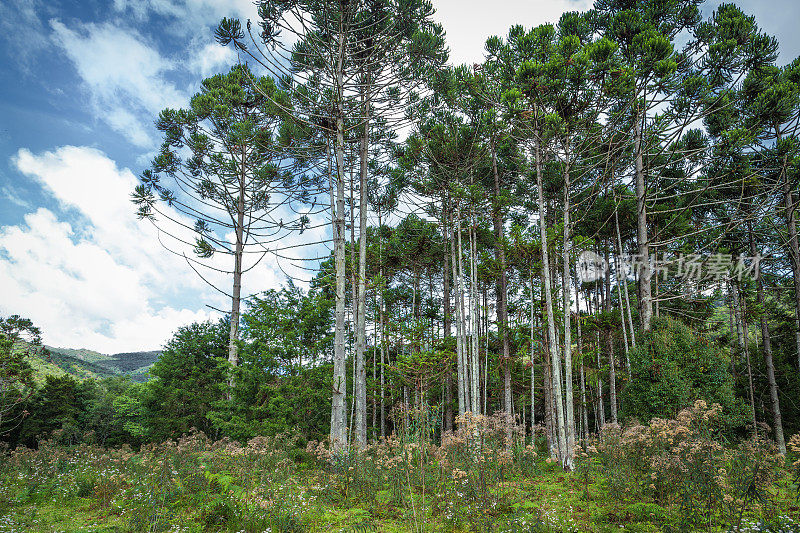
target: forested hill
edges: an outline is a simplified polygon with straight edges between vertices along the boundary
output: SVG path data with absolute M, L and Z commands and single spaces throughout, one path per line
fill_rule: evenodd
M 120 375 L 127 375 L 134 381 L 143 382 L 148 380 L 147 370 L 160 355 L 161 351 L 148 351 L 120 353 L 109 355 L 86 349 L 79 349 L 59 348 L 47 346 L 45 351 L 30 352 L 29 359 L 38 376 L 42 378 L 47 375 L 61 375 L 68 374 L 80 379 L 109 377 Z

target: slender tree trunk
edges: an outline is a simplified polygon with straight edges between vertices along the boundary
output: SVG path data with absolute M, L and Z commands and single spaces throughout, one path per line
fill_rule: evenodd
M 228 361 L 232 369 L 238 366 L 239 360 L 238 350 L 241 297 L 241 282 L 243 270 L 243 262 L 245 202 L 246 178 L 246 152 L 243 145 L 241 153 L 241 158 L 238 179 L 238 190 L 235 234 L 236 238 L 234 256 L 233 284 L 228 353 Z M 233 398 L 234 376 L 232 371 L 228 383 L 229 387 L 228 394 L 229 399 Z
M 464 415 L 467 409 L 466 394 L 465 364 L 464 333 L 463 280 L 463 268 L 461 256 L 460 235 L 461 230 L 460 219 L 460 208 L 456 207 L 456 214 L 457 221 L 453 226 L 454 234 L 451 240 L 452 262 L 453 275 L 456 281 L 456 313 L 457 357 L 457 381 L 458 403 L 459 416 Z M 457 239 L 458 245 L 455 244 Z
M 731 288 L 732 282 L 728 285 L 727 298 L 729 321 L 729 331 L 731 347 L 731 371 L 734 381 L 735 388 L 740 376 L 737 362 L 742 353 L 741 346 L 741 333 L 738 322 L 735 317 L 734 304 L 734 299 Z M 734 347 L 734 332 L 737 335 L 736 340 L 736 347 Z M 724 284 L 720 281 L 720 290 L 722 291 Z
M 647 195 L 643 163 L 642 132 L 642 118 L 637 102 L 637 110 L 634 122 L 634 144 L 635 174 L 637 205 L 637 231 L 639 274 L 639 299 L 640 317 L 642 330 L 646 331 L 650 330 L 653 310 L 651 291 L 651 271 L 647 225 L 647 212 L 646 203 Z
M 618 423 L 617 402 L 616 377 L 616 368 L 614 348 L 613 336 L 610 330 L 607 339 L 610 368 L 609 372 L 610 404 L 611 417 L 612 423 Z
M 575 431 L 574 408 L 572 364 L 571 311 L 570 266 L 570 257 L 572 244 L 571 240 L 570 203 L 570 172 L 569 151 L 567 147 L 564 178 L 563 199 L 563 226 L 562 275 L 562 297 L 564 321 L 564 334 L 563 343 L 564 351 L 565 389 L 565 403 L 566 411 L 565 416 L 566 436 L 567 440 L 566 447 L 565 468 L 572 470 L 575 441 Z
M 470 237 L 470 293 L 471 311 L 470 309 L 472 332 L 472 345 L 470 361 L 471 390 L 470 405 L 471 411 L 476 414 L 480 413 L 480 366 L 479 349 L 480 319 L 478 295 L 477 264 L 476 222 L 473 214 L 471 218 Z
M 618 259 L 615 255 L 614 261 L 615 261 L 616 282 L 620 308 L 620 315 L 622 327 L 624 351 L 625 355 L 626 368 L 629 380 L 631 377 L 631 369 L 629 352 L 628 339 L 624 307 L 625 307 L 624 302 L 620 279 L 621 272 Z M 631 330 L 631 339 L 634 334 Z
M 628 329 L 630 332 L 630 342 L 632 347 L 636 348 L 636 336 L 632 318 L 631 307 L 629 296 L 627 274 L 619 270 L 619 266 L 617 266 L 618 270 L 617 271 L 622 278 L 621 279 L 624 297 L 624 306 L 625 314 L 622 318 L 624 321 L 627 317 Z M 617 244 L 617 252 L 620 257 L 623 253 L 623 249 L 619 223 L 618 210 L 615 206 L 615 221 Z M 630 375 L 630 365 L 628 359 L 628 370 Z M 619 264 L 617 260 L 615 264 Z M 618 283 L 620 280 L 618 276 Z
M 351 366 L 351 387 L 349 392 L 350 404 L 350 413 L 348 433 L 349 437 L 349 443 L 352 444 L 356 443 L 354 433 L 355 411 L 356 404 L 355 400 L 356 382 L 356 370 L 355 345 L 356 303 L 354 298 L 351 302 L 349 318 L 347 322 L 350 326 L 350 334 L 348 337 L 349 352 L 347 356 L 349 358 Z M 351 287 L 355 287 L 354 283 Z
M 364 122 L 360 148 L 359 221 L 359 251 L 358 274 L 356 351 L 355 422 L 355 440 L 360 446 L 365 446 L 367 442 L 367 424 L 366 415 L 367 403 L 365 366 L 366 334 L 366 260 L 367 238 L 368 180 L 370 115 L 369 111 L 370 103 L 369 98 L 362 95 L 362 107 L 364 111 Z M 369 86 L 369 79 L 365 85 Z
M 536 423 L 535 414 L 535 348 L 534 350 L 535 342 L 534 309 L 534 296 L 533 273 L 532 264 L 529 272 L 530 294 L 530 360 L 531 370 L 530 374 L 531 394 L 531 432 L 532 436 L 535 436 L 534 432 Z
M 581 396 L 582 437 L 585 439 L 588 435 L 588 417 L 586 399 L 586 393 L 585 374 L 583 358 L 583 348 L 582 325 L 580 310 L 580 285 L 576 282 L 576 309 L 577 331 L 577 339 L 578 355 L 580 359 L 580 372 Z
M 552 367 L 551 360 L 551 352 L 549 346 L 549 336 L 543 336 L 543 343 L 544 347 L 543 354 L 544 361 L 543 376 L 543 387 L 545 406 L 545 429 L 549 452 L 549 456 L 554 459 L 559 460 L 558 435 L 556 425 L 555 405 L 553 397 Z
M 384 271 L 384 267 L 382 254 L 383 250 L 383 241 L 379 234 L 378 238 L 379 250 L 379 259 L 381 284 L 378 288 L 379 292 L 379 317 L 380 331 L 379 335 L 380 351 L 380 436 L 385 437 L 385 360 L 386 340 L 385 317 L 385 303 L 384 292 L 385 288 Z M 379 233 L 382 227 L 382 215 L 380 207 L 377 212 Z
M 756 416 L 752 373 L 747 336 L 747 332 L 744 325 L 738 287 L 735 283 L 731 282 L 731 292 L 733 303 L 737 335 L 740 352 L 746 356 L 749 400 L 751 409 L 751 415 L 754 433 L 757 434 L 758 429 Z
M 235 261 L 233 276 L 233 283 L 232 306 L 230 321 L 230 330 L 228 356 L 228 360 L 231 366 L 235 368 L 239 362 L 238 347 L 240 315 L 241 295 L 241 290 L 243 246 L 244 208 L 244 195 L 243 184 L 244 176 L 242 176 L 240 192 L 237 207 L 237 224 L 236 228 Z M 231 390 L 234 385 L 234 379 L 232 374 L 229 378 L 229 386 Z
M 489 342 L 488 332 L 489 328 L 488 307 L 488 297 L 487 290 L 484 286 L 483 293 L 483 309 L 485 310 L 484 327 L 485 334 L 484 339 L 484 362 L 483 366 L 484 370 L 483 375 L 483 413 L 488 415 L 488 364 Z
M 603 386 L 601 357 L 600 354 L 600 332 L 598 327 L 595 331 L 595 344 L 594 348 L 596 357 L 597 379 L 597 398 L 596 419 L 595 421 L 598 431 L 604 426 L 606 422 L 603 395 L 604 397 Z M 595 302 L 594 309 L 595 313 L 600 313 L 599 289 L 597 283 L 595 283 Z
M 376 401 L 374 388 L 377 381 L 377 358 L 376 348 L 378 347 L 379 339 L 379 316 L 373 316 L 373 339 L 376 344 L 371 351 L 372 357 L 372 376 L 373 390 L 370 395 L 372 400 L 370 401 L 372 416 L 371 426 L 372 430 L 371 433 L 373 440 L 377 435 L 378 420 L 377 419 L 378 405 Z M 373 297 L 373 305 L 376 310 L 377 308 L 377 297 L 376 293 Z M 380 310 L 375 312 L 379 314 Z
M 605 333 L 607 347 L 608 349 L 609 371 L 609 394 L 611 418 L 613 423 L 618 423 L 617 410 L 618 412 L 617 399 L 616 368 L 616 363 L 613 336 L 613 331 L 610 327 Z M 611 309 L 611 298 L 612 292 L 610 274 L 604 278 L 604 286 L 605 290 L 604 294 L 603 303 L 604 311 L 610 315 Z M 608 249 L 606 246 L 605 253 L 606 264 L 609 264 L 609 256 Z
M 385 373 L 386 363 L 385 354 L 386 350 L 385 317 L 385 305 L 383 291 L 383 287 L 381 287 L 380 304 L 380 340 L 381 344 L 380 351 L 380 436 L 383 437 L 386 435 L 385 426 Z
M 512 400 L 511 379 L 511 363 L 508 330 L 507 299 L 507 269 L 505 251 L 503 244 L 504 231 L 500 200 L 500 186 L 495 147 L 492 141 L 491 148 L 492 167 L 494 182 L 494 192 L 493 221 L 495 237 L 495 256 L 500 269 L 500 276 L 496 286 L 497 300 L 497 311 L 498 331 L 501 337 L 503 353 L 502 357 L 504 373 L 504 410 L 506 411 L 508 426 L 506 438 L 510 443 L 511 437 L 511 426 L 513 413 L 510 412 Z
M 443 280 L 443 326 L 445 339 L 452 337 L 451 328 L 451 319 L 450 268 L 449 254 L 445 252 L 444 257 Z M 448 365 L 448 368 L 445 380 L 445 388 L 444 431 L 452 431 L 453 427 L 453 409 L 452 404 L 453 382 L 451 369 L 453 365 Z M 443 229 L 443 234 L 447 236 L 451 234 L 449 226 L 449 200 L 445 196 L 442 201 L 443 207 L 442 221 Z M 448 238 L 446 242 L 451 241 Z
M 597 410 L 599 415 L 598 424 L 598 430 L 602 428 L 606 424 L 604 400 L 604 392 L 603 381 L 598 374 L 597 393 L 598 394 L 597 401 Z M 596 352 L 596 364 L 599 372 L 602 366 L 600 352 L 600 335 L 599 330 L 596 333 L 596 344 L 595 348 Z
M 535 142 L 535 161 L 536 169 L 540 233 L 542 252 L 542 274 L 544 285 L 546 316 L 548 325 L 548 347 L 551 356 L 552 368 L 553 402 L 555 406 L 556 422 L 555 426 L 559 462 L 566 467 L 567 447 L 564 407 L 561 386 L 561 371 L 560 358 L 556 339 L 555 322 L 552 297 L 552 286 L 546 224 L 547 216 L 547 210 L 544 196 L 543 181 L 539 140 L 537 135 Z
M 763 342 L 763 349 L 770 393 L 771 407 L 773 418 L 773 429 L 776 442 L 781 453 L 786 454 L 786 449 L 779 400 L 778 388 L 776 379 L 771 342 L 771 336 L 765 309 L 764 308 L 765 296 L 760 274 L 756 280 L 757 296 L 757 300 L 759 308 L 761 329 Z M 748 221 L 748 229 L 751 253 L 754 257 L 758 255 L 752 228 L 752 222 Z
M 334 229 L 334 237 L 336 285 L 334 351 L 332 397 L 332 406 L 330 438 L 334 450 L 339 451 L 347 445 L 345 398 L 346 388 L 345 346 L 345 212 L 344 191 L 345 187 L 344 176 L 345 171 L 344 150 L 344 113 L 343 90 L 343 65 L 345 41 L 343 29 L 340 25 L 338 59 L 336 70 L 337 109 L 335 154 L 337 171 L 336 180 L 336 209 Z

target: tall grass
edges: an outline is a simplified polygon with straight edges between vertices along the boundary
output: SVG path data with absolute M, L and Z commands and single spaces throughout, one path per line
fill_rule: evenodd
M 716 426 L 719 408 L 699 402 L 672 420 L 653 420 L 649 425 L 605 426 L 600 434 L 576 446 L 576 472 L 565 473 L 546 459 L 518 425 L 508 423 L 504 415 L 486 416 L 467 414 L 458 418 L 457 429 L 435 440 L 437 415 L 422 408 L 396 411 L 397 434 L 335 454 L 326 442 L 311 442 L 301 451 L 294 436 L 258 437 L 246 443 L 211 439 L 196 431 L 175 441 L 147 445 L 136 451 L 128 447 L 110 449 L 84 444 L 68 447 L 44 440 L 36 450 L 21 448 L 0 454 L 0 530 L 51 530 L 27 516 L 28 511 L 79 502 L 81 510 L 131 531 L 214 531 L 277 532 L 347 530 L 416 531 L 602 531 L 618 528 L 648 531 L 734 530 L 790 531 L 797 516 L 797 486 L 800 469 L 800 435 L 790 439 L 788 460 L 762 437 L 726 444 Z

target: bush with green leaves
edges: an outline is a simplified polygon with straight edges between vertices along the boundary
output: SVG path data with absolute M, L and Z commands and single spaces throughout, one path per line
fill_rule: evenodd
M 590 438 L 576 459 L 580 474 L 587 479 L 599 479 L 605 492 L 627 502 L 655 503 L 668 510 L 668 519 L 677 529 L 688 531 L 699 527 L 709 528 L 714 524 L 727 524 L 736 531 L 744 519 L 770 520 L 778 516 L 780 491 L 775 489 L 784 484 L 788 473 L 784 467 L 785 459 L 772 442 L 757 434 L 732 446 L 725 442 L 722 409 L 718 403 L 709 407 L 704 400 L 696 400 L 692 407 L 681 411 L 672 419 L 653 418 L 648 425 L 634 424 L 624 426 L 606 424 L 597 437 Z
M 164 440 L 187 434 L 193 428 L 211 434 L 213 430 L 212 424 L 207 415 L 214 403 L 224 398 L 227 370 L 228 334 L 229 327 L 226 321 L 193 324 L 180 328 L 166 346 L 164 351 L 149 371 L 153 378 L 147 384 L 143 399 L 149 436 L 155 440 Z
M 622 416 L 646 423 L 655 418 L 672 418 L 683 409 L 691 406 L 695 400 L 700 399 L 721 405 L 723 409 L 724 424 L 728 427 L 738 427 L 747 423 L 743 402 L 734 397 L 734 384 L 730 369 L 730 355 L 727 350 L 716 345 L 703 335 L 694 331 L 684 323 L 670 318 L 660 318 L 653 321 L 652 330 L 645 333 L 643 339 L 630 351 L 631 371 L 631 382 L 621 391 Z

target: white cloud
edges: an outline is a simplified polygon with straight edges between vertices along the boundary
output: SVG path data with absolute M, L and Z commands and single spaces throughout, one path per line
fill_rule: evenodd
M 74 214 L 68 223 L 51 210 L 42 208 L 26 215 L 22 224 L 0 228 L 0 284 L 3 294 L 0 304 L 0 315 L 14 313 L 29 317 L 42 328 L 47 344 L 70 347 L 85 347 L 105 352 L 135 351 L 161 346 L 180 325 L 207 318 L 213 314 L 205 305 L 227 310 L 231 301 L 209 287 L 187 266 L 184 259 L 168 252 L 159 243 L 159 239 L 176 250 L 186 250 L 150 224 L 136 219 L 130 197 L 137 180 L 130 170 L 120 168 L 103 153 L 93 148 L 66 146 L 53 151 L 35 154 L 23 148 L 11 161 L 21 173 L 36 182 L 55 199 L 66 214 Z M 279 265 L 271 254 L 244 276 L 243 296 L 279 286 L 285 281 L 284 267 L 287 273 L 305 278 L 309 275 L 283 259 Z M 327 228 L 317 228 L 302 235 L 296 234 L 275 246 L 286 246 L 324 239 Z M 230 278 L 223 273 L 200 268 L 204 276 L 224 290 L 229 290 Z M 231 256 L 217 254 L 209 265 L 218 269 L 230 269 Z M 186 241 L 193 238 L 192 232 L 175 225 L 162 228 Z M 286 250 L 283 255 L 295 257 L 313 253 L 316 248 Z M 244 266 L 251 266 L 258 256 L 249 255 Z M 190 225 L 193 221 L 172 213 L 182 223 Z
M 156 232 L 150 224 L 137 222 L 129 196 L 137 180 L 128 169 L 120 169 L 100 151 L 83 147 L 63 147 L 55 151 L 36 155 L 21 149 L 13 161 L 19 171 L 36 181 L 59 202 L 61 207 L 79 214 L 80 227 L 60 220 L 52 211 L 42 208 L 25 216 L 24 223 L 0 229 L 0 274 L 4 293 L 0 309 L 3 314 L 15 313 L 30 317 L 43 328 L 46 343 L 72 347 L 86 347 L 105 352 L 131 351 L 161 346 L 179 325 L 210 317 L 210 312 L 199 304 L 197 309 L 178 309 L 163 301 L 173 299 L 177 292 L 198 293 L 206 300 L 220 306 L 219 297 L 209 294 L 199 279 L 189 274 L 183 260 L 168 253 L 159 246 Z
M 142 147 L 147 147 L 155 145 L 151 133 L 146 128 L 142 120 L 126 109 L 122 108 L 113 108 L 107 110 L 103 113 L 105 121 L 115 130 L 123 134 L 132 144 Z M 156 152 L 154 149 L 153 154 L 147 159 L 151 159 Z
M 594 0 L 496 0 L 492 2 L 477 0 L 434 0 L 433 4 L 436 10 L 435 19 L 442 24 L 446 32 L 447 43 L 451 51 L 450 61 L 455 64 L 465 63 L 469 64 L 481 62 L 485 54 L 484 46 L 487 38 L 494 35 L 505 37 L 511 25 L 522 24 L 526 29 L 545 23 L 557 23 L 563 12 L 570 11 L 583 11 L 591 8 Z
M 0 197 L 19 207 L 26 209 L 31 209 L 32 205 L 28 201 L 23 199 L 21 194 L 12 187 L 8 186 L 3 186 L 5 187 L 0 188 Z
M 108 353 L 159 348 L 178 326 L 211 317 L 206 310 L 177 310 L 167 306 L 155 310 L 148 300 L 153 297 L 153 289 L 146 285 L 142 275 L 115 254 L 107 250 L 91 239 L 77 239 L 70 224 L 59 222 L 51 211 L 41 208 L 25 217 L 25 225 L 4 227 L 0 232 L 0 249 L 4 256 L 0 261 L 0 277 L 3 281 L 4 295 L 0 310 L 5 314 L 16 313 L 33 319 L 43 330 L 45 343 L 58 346 L 85 347 Z
M 223 72 L 227 72 L 232 65 L 236 63 L 237 59 L 236 54 L 231 47 L 224 47 L 215 42 L 207 44 L 196 51 L 189 65 L 193 72 L 200 74 L 204 78 L 217 73 Z
M 253 0 L 114 0 L 114 8 L 119 12 L 129 12 L 140 20 L 145 20 L 150 13 L 163 17 L 169 17 L 174 23 L 169 25 L 169 31 L 180 34 L 195 34 L 199 28 L 215 27 L 223 17 L 248 18 L 255 19 L 257 12 Z
M 105 121 L 113 128 L 124 135 L 136 146 L 149 147 L 155 143 L 147 132 L 153 130 L 145 126 L 165 107 L 180 107 L 186 103 L 188 93 L 179 89 L 165 78 L 166 74 L 177 67 L 173 62 L 161 56 L 157 50 L 146 43 L 144 37 L 137 32 L 110 24 L 83 24 L 72 30 L 58 20 L 51 20 L 53 42 L 61 48 L 74 65 L 79 75 L 90 91 L 97 117 Z
M 35 64 L 36 55 L 46 49 L 49 45 L 44 28 L 37 14 L 44 6 L 39 0 L 4 0 L 0 5 L 0 40 L 6 41 L 8 46 L 8 54 L 13 61 L 17 62 L 26 75 L 32 75 Z M 20 30 L 24 28 L 24 33 Z
M 66 146 L 55 151 L 35 155 L 23 148 L 12 161 L 20 172 L 34 179 L 59 201 L 62 206 L 74 209 L 88 221 L 87 230 L 95 244 L 100 245 L 142 275 L 157 282 L 165 281 L 164 272 L 155 262 L 163 256 L 163 252 L 154 249 L 152 242 L 146 243 L 141 237 L 155 238 L 155 231 L 147 224 L 138 223 L 134 214 L 134 206 L 130 202 L 130 195 L 137 183 L 136 177 L 127 169 L 118 169 L 115 163 L 98 150 L 85 147 Z

